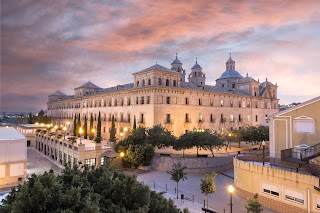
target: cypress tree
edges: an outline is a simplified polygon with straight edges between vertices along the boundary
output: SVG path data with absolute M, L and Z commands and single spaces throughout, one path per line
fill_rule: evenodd
M 77 131 L 79 138 L 80 136 L 80 132 L 79 131 L 81 127 L 80 112 L 79 115 L 77 123 L 77 130 L 75 131 Z
M 77 122 L 76 121 L 77 117 L 75 113 L 74 117 L 73 128 L 73 135 L 76 136 L 77 134 L 77 129 L 76 131 L 77 127 Z
M 136 118 L 134 114 L 134 118 L 133 129 L 136 129 Z
M 96 142 L 99 143 L 100 143 L 102 139 L 101 136 L 101 117 L 100 112 L 99 110 L 97 125 L 97 135 L 95 139 Z
M 84 138 L 87 139 L 87 118 L 85 114 L 84 123 L 83 129 L 84 133 Z
M 93 115 L 91 112 L 90 122 L 89 135 L 89 139 L 92 140 L 93 140 L 94 136 L 94 134 L 92 130 L 93 130 Z
M 115 137 L 116 133 L 115 124 L 114 115 L 112 115 L 112 121 L 110 133 L 110 140 L 111 142 L 115 142 L 116 140 L 116 135 Z

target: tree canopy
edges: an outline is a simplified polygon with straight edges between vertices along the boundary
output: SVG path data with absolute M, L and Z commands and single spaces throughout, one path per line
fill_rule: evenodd
M 258 195 L 257 193 L 252 197 L 254 198 L 248 198 L 245 207 L 247 209 L 247 213 L 261 213 L 263 210 L 261 205 L 258 201 Z
M 181 180 L 183 181 L 188 178 L 186 177 L 187 173 L 184 171 L 187 167 L 181 165 L 180 161 L 179 163 L 175 163 L 172 165 L 172 169 L 171 171 L 167 171 L 169 172 L 167 173 L 171 175 L 171 180 L 175 181 L 177 184 L 177 200 L 178 198 L 178 184 L 180 181 Z
M 176 207 L 171 199 L 167 200 L 161 194 L 151 191 L 148 186 L 144 185 L 136 180 L 136 176 L 129 176 L 125 175 L 105 166 L 95 169 L 89 169 L 85 166 L 81 171 L 77 167 L 71 168 L 67 166 L 61 175 L 55 176 L 52 170 L 41 175 L 32 174 L 24 184 L 20 185 L 12 190 L 0 207 L 0 212 L 7 213 L 34 212 L 34 213 L 47 212 L 52 212 L 56 213 L 61 212 L 67 213 L 77 212 L 84 213 L 113 212 L 126 213 L 124 212 L 141 213 L 169 212 L 176 213 L 181 213 L 182 211 Z
M 201 179 L 201 183 L 200 186 L 201 192 L 205 194 L 206 197 L 207 195 L 207 209 L 208 207 L 208 195 L 216 192 L 217 190 L 217 188 L 215 182 L 215 178 L 217 175 L 215 171 L 214 170 L 211 174 L 207 174 L 205 175 L 205 179 Z

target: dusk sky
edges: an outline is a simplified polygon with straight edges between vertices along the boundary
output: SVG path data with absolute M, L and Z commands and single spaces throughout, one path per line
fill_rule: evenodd
M 256 80 L 265 81 L 266 77 L 273 83 L 278 85 L 278 96 L 281 104 L 304 101 L 320 95 L 320 0 L 299 0 L 233 1 L 193 0 L 187 1 L 151 0 L 147 1 L 65 0 L 3 0 L 1 4 L 1 92 L 0 112 L 21 111 L 27 112 L 45 109 L 48 96 L 58 90 L 70 95 L 74 94 L 74 89 L 89 80 L 102 88 L 133 82 L 132 73 L 143 69 L 156 63 L 170 68 L 176 52 L 188 75 L 196 57 L 207 77 L 206 84 L 215 85 L 215 81 L 225 70 L 225 64 L 231 51 L 236 64 L 236 68 L 244 77 L 247 73 Z

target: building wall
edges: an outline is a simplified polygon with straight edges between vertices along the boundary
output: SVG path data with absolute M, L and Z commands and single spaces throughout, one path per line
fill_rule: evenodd
M 26 180 L 27 160 L 27 154 L 26 147 L 27 145 L 26 140 L 0 140 L 0 188 L 11 187 L 17 185 L 18 183 Z
M 273 116 L 270 122 L 271 123 L 270 130 L 270 156 L 273 158 L 280 159 L 281 155 L 281 150 L 292 148 L 299 145 L 304 144 L 311 146 L 320 143 L 320 100 L 309 104 L 281 114 Z M 304 133 L 295 131 L 295 122 L 300 116 L 305 116 L 313 119 L 315 129 L 314 133 Z
M 116 125 L 117 131 L 117 138 L 120 138 L 120 133 L 124 127 L 132 128 L 134 115 L 136 118 L 138 126 L 143 113 L 145 122 L 141 126 L 151 127 L 160 124 L 172 131 L 174 135 L 179 136 L 187 130 L 191 130 L 195 128 L 210 129 L 222 132 L 223 130 L 242 126 L 253 125 L 267 125 L 265 118 L 270 115 L 278 111 L 277 106 L 277 100 L 251 96 L 242 96 L 234 94 L 222 94 L 211 92 L 190 90 L 182 88 L 157 87 L 147 87 L 96 95 L 79 98 L 58 101 L 48 104 L 48 111 L 53 118 L 53 122 L 63 124 L 70 122 L 70 130 L 72 132 L 73 116 L 80 113 L 83 120 L 85 114 L 89 119 L 92 112 L 96 119 L 100 110 L 102 121 L 102 138 L 109 138 L 109 130 L 111 123 L 110 119 L 112 114 L 116 115 L 117 119 Z M 166 122 L 166 114 L 170 114 L 172 122 Z M 185 122 L 185 114 L 189 114 L 190 122 Z M 121 113 L 124 115 L 124 122 L 119 121 Z M 203 121 L 199 122 L 199 117 L 201 113 Z M 127 118 L 128 114 L 130 114 L 130 123 Z M 233 115 L 233 120 L 232 122 L 229 115 Z M 214 122 L 210 120 L 212 113 Z M 224 121 L 221 123 L 221 114 Z M 130 99 L 130 105 L 128 105 L 128 99 Z M 239 115 L 241 115 L 241 121 L 239 121 Z M 146 103 L 149 98 L 150 102 Z M 186 97 L 188 100 L 186 105 Z M 104 133 L 104 126 L 106 130 Z
M 319 177 L 287 171 L 285 170 L 266 167 L 257 164 L 249 163 L 234 158 L 234 184 L 239 189 L 239 194 L 246 196 L 258 193 L 260 198 L 259 200 L 263 205 L 267 207 L 283 213 L 296 213 L 305 212 L 309 209 L 313 212 L 320 212 L 320 192 L 313 187 L 319 187 Z M 295 201 L 290 200 L 286 195 L 296 198 Z M 304 204 L 299 203 L 302 199 Z M 269 190 L 270 193 L 264 190 L 264 189 Z M 318 203 L 319 208 L 315 207 Z

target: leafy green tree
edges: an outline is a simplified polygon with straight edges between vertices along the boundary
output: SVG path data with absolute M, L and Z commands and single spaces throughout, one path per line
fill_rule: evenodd
M 89 139 L 92 140 L 93 140 L 94 136 L 93 127 L 93 115 L 91 112 L 90 121 L 89 135 Z
M 247 213 L 261 213 L 263 210 L 261 205 L 258 201 L 258 195 L 257 193 L 252 197 L 254 198 L 248 198 L 245 207 L 247 209 Z
M 76 136 L 77 134 L 77 117 L 75 113 L 74 117 L 73 126 L 73 135 Z
M 87 118 L 85 114 L 83 129 L 84 133 L 84 137 L 86 140 L 88 136 L 87 129 Z
M 209 194 L 215 193 L 217 190 L 217 188 L 215 182 L 215 178 L 217 174 L 214 170 L 211 174 L 207 174 L 205 175 L 205 179 L 201 179 L 201 181 L 200 188 L 202 193 L 204 193 L 207 198 L 207 209 L 208 207 L 208 198 Z
M 115 169 L 104 166 L 95 169 L 91 169 L 85 166 L 80 170 L 76 164 L 72 168 L 67 165 L 61 175 L 55 176 L 52 171 L 39 175 L 32 174 L 28 181 L 12 190 L 0 207 L 0 212 L 5 213 L 36 212 L 34 213 L 47 212 L 62 212 L 66 213 L 77 212 L 85 213 L 106 212 L 118 212 L 122 213 L 129 212 L 135 213 L 146 212 L 163 212 L 182 213 L 182 211 L 176 207 L 171 199 L 167 200 L 160 193 L 152 192 L 149 187 L 142 184 L 137 181 L 135 176 L 125 175 L 114 170 Z M 188 213 L 188 210 L 183 211 Z
M 134 114 L 134 118 L 133 129 L 136 129 L 137 128 L 136 123 L 136 118 Z
M 82 136 L 80 135 L 81 121 L 80 114 L 79 112 L 78 120 L 76 126 L 77 126 L 76 130 L 78 134 L 78 137 Z
M 112 120 L 110 132 L 110 140 L 111 142 L 115 142 L 116 140 L 116 134 L 115 123 L 115 119 L 113 114 L 112 116 Z
M 171 176 L 171 180 L 175 181 L 177 184 L 177 200 L 178 198 L 178 184 L 181 179 L 183 181 L 188 178 L 186 177 L 187 173 L 183 171 L 188 167 L 186 167 L 181 165 L 180 161 L 179 163 L 174 163 L 172 167 L 172 170 L 167 172 L 169 173 L 168 174 L 172 175 Z
M 147 143 L 149 143 L 153 145 L 153 146 L 157 146 L 159 148 L 168 147 L 173 145 L 176 139 L 174 135 L 172 135 L 172 133 L 164 128 L 160 125 L 156 125 L 151 128 L 147 129 Z
M 97 143 L 100 143 L 102 139 L 101 134 L 101 117 L 100 112 L 99 110 L 97 125 L 97 136 L 95 140 Z

